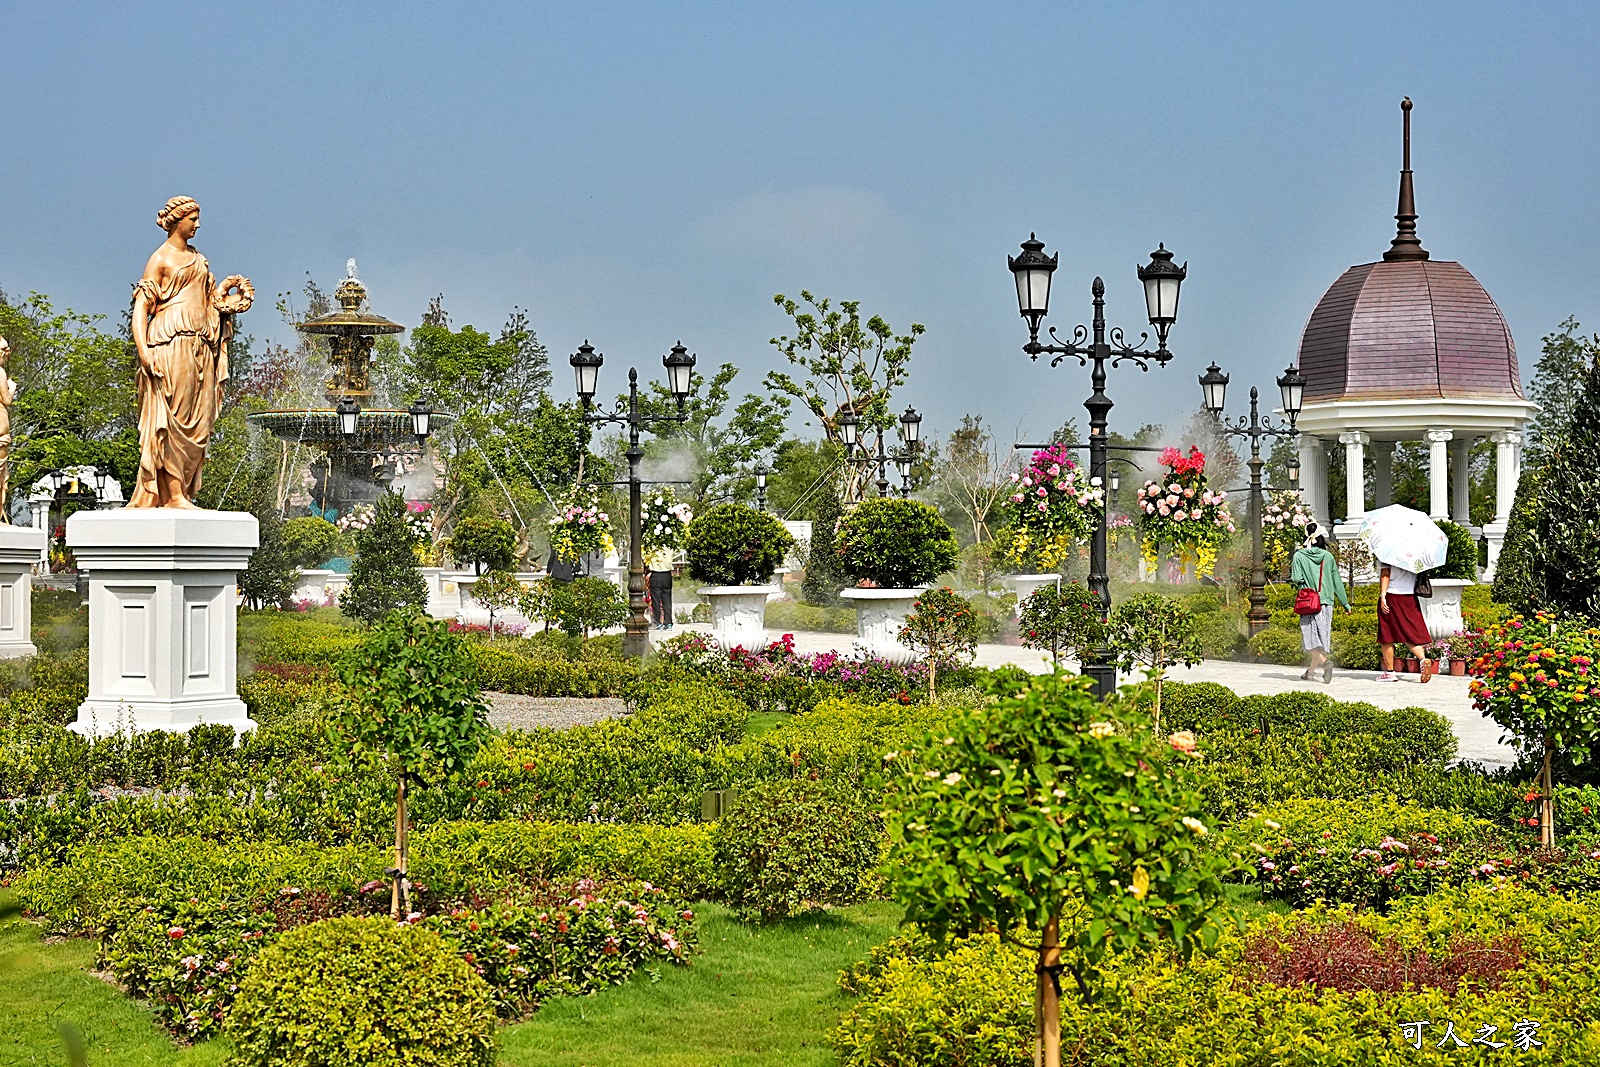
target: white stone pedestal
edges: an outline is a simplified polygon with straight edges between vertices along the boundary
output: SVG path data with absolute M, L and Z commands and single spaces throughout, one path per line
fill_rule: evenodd
M 898 635 L 916 600 L 929 587 L 916 587 L 907 589 L 853 588 L 841 590 L 841 597 L 856 602 L 859 634 L 854 644 L 855 652 L 875 655 L 898 665 L 909 665 L 920 658 L 916 651 L 901 643 Z
M 47 549 L 47 533 L 44 529 L 0 524 L 0 660 L 34 655 L 37 650 L 31 641 L 31 601 L 32 567 Z
M 764 615 L 769 595 L 778 590 L 773 585 L 755 585 L 751 586 L 702 586 L 698 591 L 700 598 L 710 605 L 712 617 L 711 638 L 724 650 L 740 647 L 752 652 L 763 650 L 767 645 Z
M 258 544 L 257 520 L 247 513 L 181 509 L 123 509 L 75 513 L 67 523 L 67 542 L 89 582 L 89 693 L 70 729 L 84 736 L 155 730 L 183 732 L 198 724 L 224 724 L 242 732 L 255 726 L 236 692 L 236 577 Z
M 1419 597 L 1418 601 L 1431 637 L 1436 640 L 1453 636 L 1464 631 L 1465 627 L 1461 609 L 1461 601 L 1464 588 L 1474 584 L 1471 580 L 1434 578 L 1430 580 L 1434 595 L 1425 598 Z

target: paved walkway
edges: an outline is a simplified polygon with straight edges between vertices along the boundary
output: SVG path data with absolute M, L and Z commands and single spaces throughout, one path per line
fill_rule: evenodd
M 1495 766 L 1507 765 L 1515 761 L 1515 751 L 1500 742 L 1502 728 L 1474 710 L 1468 691 L 1469 678 L 1445 676 L 1435 677 L 1425 686 L 1418 684 L 1416 675 L 1403 676 L 1400 683 L 1379 683 L 1376 672 L 1336 671 L 1331 685 L 1301 680 L 1301 668 L 1209 660 L 1192 668 L 1174 668 L 1167 677 L 1182 682 L 1212 681 L 1225 685 L 1239 695 L 1272 694 L 1298 690 L 1326 693 L 1340 701 L 1364 701 L 1386 710 L 1415 706 L 1435 711 L 1451 722 L 1458 739 L 1459 758 Z M 1017 645 L 979 644 L 975 662 L 984 667 L 1017 665 L 1038 673 L 1049 669 L 1049 656 Z M 849 635 L 801 631 L 794 634 L 796 651 L 811 653 L 830 650 L 849 651 L 854 637 Z M 678 626 L 673 633 L 689 630 L 708 631 L 709 625 Z M 666 636 L 652 631 L 652 637 Z

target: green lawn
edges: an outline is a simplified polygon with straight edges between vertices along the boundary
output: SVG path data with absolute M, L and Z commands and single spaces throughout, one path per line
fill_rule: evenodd
M 593 996 L 552 1001 L 532 1019 L 502 1030 L 502 1062 L 517 1067 L 612 1067 L 740 1067 L 778 1063 L 793 1067 L 834 1063 L 826 1035 L 848 1003 L 835 986 L 838 971 L 893 934 L 900 911 L 887 903 L 870 903 L 803 920 L 763 927 L 742 925 L 717 905 L 698 904 L 702 951 L 688 968 L 663 965 L 637 974 L 628 984 Z M 0 893 L 0 1067 L 67 1064 L 59 1031 L 63 1022 L 77 1026 L 87 1038 L 89 1067 L 157 1064 L 190 1066 L 223 1064 L 229 1049 L 218 1039 L 187 1048 L 176 1046 L 142 1007 L 90 973 L 96 947 L 88 940 L 43 943 L 38 927 L 20 918 L 14 893 Z
M 658 982 L 642 972 L 626 986 L 591 997 L 551 1001 L 531 1020 L 502 1031 L 502 1063 L 519 1067 L 748 1067 L 818 1067 L 836 1062 L 826 1037 L 849 1002 L 836 988 L 837 972 L 892 935 L 901 912 L 895 905 L 878 902 L 766 927 L 743 925 L 720 906 L 699 905 L 702 952 L 690 968 L 660 967 Z
M 224 1042 L 211 1042 L 187 1049 L 176 1046 L 142 1007 L 90 973 L 97 947 L 89 940 L 43 943 L 37 926 L 21 918 L 15 894 L 0 889 L 0 1020 L 0 1067 L 41 1064 L 62 1067 L 68 1062 L 60 1034 L 62 1024 L 73 1025 L 86 1037 L 90 1067 L 122 1067 L 126 1065 L 216 1065 L 224 1062 L 228 1050 Z

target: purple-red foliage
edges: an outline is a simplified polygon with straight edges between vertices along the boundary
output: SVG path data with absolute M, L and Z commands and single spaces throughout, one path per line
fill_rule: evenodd
M 1325 925 L 1299 924 L 1282 935 L 1259 935 L 1246 946 L 1244 957 L 1253 980 L 1284 986 L 1305 985 L 1348 992 L 1368 989 L 1384 993 L 1436 988 L 1454 994 L 1464 982 L 1483 989 L 1499 989 L 1505 972 L 1521 969 L 1525 961 L 1521 939 L 1508 935 L 1489 941 L 1467 937 L 1452 938 L 1447 950 L 1436 956 L 1423 949 L 1407 950 L 1391 938 L 1375 942 L 1369 933 L 1350 921 Z

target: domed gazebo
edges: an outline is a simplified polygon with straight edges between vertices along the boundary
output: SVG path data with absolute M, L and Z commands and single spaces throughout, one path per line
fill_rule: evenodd
M 1520 469 L 1521 429 L 1537 408 L 1523 394 L 1513 338 L 1499 308 L 1473 275 L 1459 263 L 1433 260 L 1418 240 L 1410 161 L 1410 99 L 1403 100 L 1404 144 L 1396 235 L 1381 261 L 1351 267 L 1328 289 L 1309 318 L 1299 345 L 1298 366 L 1307 380 L 1299 421 L 1302 486 L 1320 522 L 1329 523 L 1327 491 L 1327 446 L 1337 443 L 1345 449 L 1347 470 L 1363 473 L 1367 447 L 1374 450 L 1374 507 L 1391 504 L 1393 451 L 1397 442 L 1427 440 L 1430 453 L 1430 516 L 1468 526 L 1469 451 L 1475 439 L 1486 436 L 1496 444 L 1496 498 L 1494 519 L 1479 532 L 1488 542 L 1489 575 L 1498 557 Z M 1339 538 L 1355 537 L 1367 508 L 1364 476 L 1348 478 L 1343 517 L 1334 527 Z

